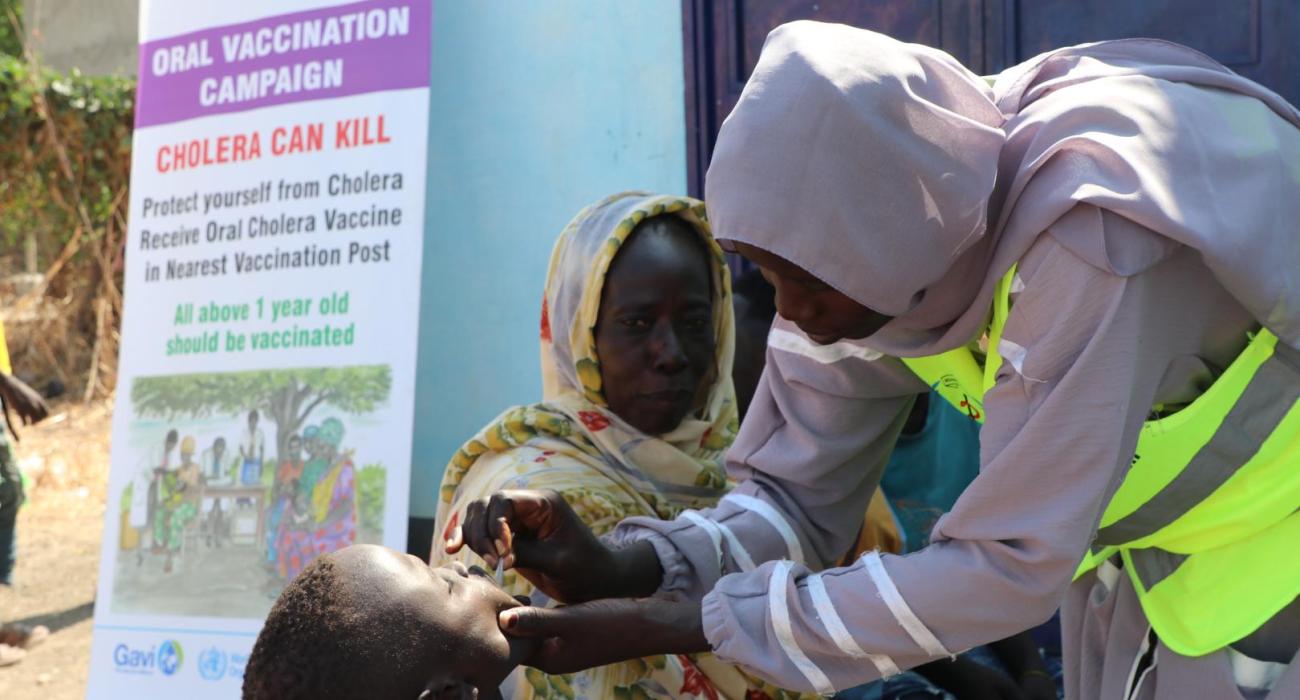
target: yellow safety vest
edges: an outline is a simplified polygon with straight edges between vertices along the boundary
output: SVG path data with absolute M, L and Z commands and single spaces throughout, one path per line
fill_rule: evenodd
M 1076 572 L 1076 578 L 1116 555 L 1120 556 L 1153 629 L 1171 650 L 1189 657 L 1211 653 L 1249 635 L 1300 595 L 1300 353 L 1262 329 L 1211 387 L 1181 411 L 1143 424 L 1130 470 L 1105 509 L 1095 541 Z M 994 385 L 1001 357 L 996 353 L 1007 316 L 1013 268 L 996 287 L 986 360 L 982 362 L 969 346 L 935 356 L 903 360 L 907 366 L 946 400 L 976 421 L 984 422 L 983 394 Z

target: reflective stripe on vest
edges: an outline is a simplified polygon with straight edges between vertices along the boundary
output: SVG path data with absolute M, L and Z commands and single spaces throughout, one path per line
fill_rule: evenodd
M 1250 634 L 1300 594 L 1300 460 L 1300 353 L 1262 329 L 1207 391 L 1175 414 L 1143 423 L 1130 469 L 1103 513 L 1096 539 L 1075 575 L 1079 577 L 1112 556 L 1120 554 L 1151 624 L 1169 648 L 1190 657 L 1210 653 Z M 981 373 L 969 348 L 904 362 L 945 399 L 974 419 L 983 421 L 982 395 L 994 384 L 1001 361 L 997 351 L 1007 316 L 1014 268 L 997 285 L 989 334 L 989 354 Z M 963 402 L 979 406 L 979 418 L 967 410 Z
M 1248 352 L 1261 352 L 1267 348 L 1274 350 L 1258 367 L 1234 403 L 1216 406 L 1228 409 L 1215 430 L 1176 474 L 1153 493 L 1143 493 L 1133 500 L 1141 500 L 1140 504 L 1120 518 L 1104 518 L 1095 540 L 1097 544 L 1142 547 L 1145 539 L 1168 528 L 1225 486 L 1251 464 L 1300 397 L 1300 353 L 1282 343 L 1279 347 L 1272 336 L 1252 342 Z M 1239 521 L 1254 519 L 1248 515 L 1259 500 L 1253 493 L 1236 500 L 1242 511 L 1234 520 L 1249 531 L 1250 526 Z M 1277 505 L 1279 518 L 1295 509 L 1296 503 Z M 1220 533 L 1221 544 L 1239 538 L 1240 533 Z M 1160 420 L 1144 425 L 1144 433 L 1162 428 Z M 1166 541 L 1186 537 L 1187 533 L 1166 532 Z M 1290 475 L 1280 472 L 1275 480 L 1287 481 Z M 1144 446 L 1140 440 L 1137 455 L 1142 457 Z M 1300 466 L 1300 462 L 1292 462 L 1288 471 Z M 1218 522 L 1215 529 L 1221 529 L 1226 523 Z M 1205 533 L 1192 533 L 1198 536 L 1212 536 Z

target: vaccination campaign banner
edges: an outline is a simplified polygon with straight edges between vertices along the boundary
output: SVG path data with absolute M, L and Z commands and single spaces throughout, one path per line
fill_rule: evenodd
M 315 557 L 359 541 L 405 549 L 412 432 L 428 124 L 431 0 L 378 0 L 344 3 L 313 0 L 155 1 L 141 3 L 138 85 L 119 380 L 113 424 L 110 484 L 95 619 L 89 698 L 237 698 L 246 661 L 262 621 L 286 582 Z

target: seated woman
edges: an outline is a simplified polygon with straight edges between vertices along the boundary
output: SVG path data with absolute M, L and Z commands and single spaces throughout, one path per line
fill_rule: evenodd
M 544 402 L 508 409 L 457 452 L 444 474 L 432 564 L 480 561 L 463 543 L 493 535 L 459 530 L 467 515 L 494 507 L 486 497 L 501 489 L 531 488 L 556 490 L 598 535 L 632 514 L 670 519 L 683 510 L 711 506 L 727 492 L 721 458 L 738 429 L 731 377 L 733 328 L 729 276 L 722 254 L 711 238 L 701 202 L 684 198 L 623 192 L 584 210 L 563 230 L 552 255 L 540 322 Z M 710 657 L 673 656 L 645 659 L 562 676 L 547 676 L 531 668 L 513 675 L 502 690 L 516 698 L 711 697 L 777 697 L 781 695 Z M 503 584 L 508 593 L 545 600 L 522 576 L 507 571 Z

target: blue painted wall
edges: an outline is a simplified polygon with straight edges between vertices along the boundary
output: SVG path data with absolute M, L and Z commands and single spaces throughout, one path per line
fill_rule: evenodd
M 631 188 L 674 193 L 687 190 L 681 4 L 668 0 L 537 0 L 505 4 L 460 0 L 435 0 L 433 18 L 429 168 L 416 397 L 411 516 L 433 517 L 442 470 L 454 449 L 506 407 L 540 399 L 538 336 L 541 295 L 552 241 L 578 209 L 610 193 Z

